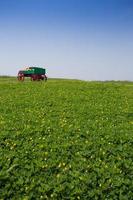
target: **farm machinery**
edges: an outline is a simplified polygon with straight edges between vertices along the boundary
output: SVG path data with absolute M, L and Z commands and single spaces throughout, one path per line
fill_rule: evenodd
M 24 81 L 25 76 L 26 77 L 30 77 L 32 81 L 38 81 L 43 80 L 47 81 L 46 70 L 47 69 L 36 67 L 28 67 L 23 70 L 20 70 L 18 73 L 18 80 L 20 81 Z

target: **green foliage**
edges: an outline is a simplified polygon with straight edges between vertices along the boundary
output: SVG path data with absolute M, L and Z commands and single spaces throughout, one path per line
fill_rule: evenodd
M 52 79 L 47 82 L 32 82 L 26 81 L 22 83 L 18 82 L 14 79 L 1 79 L 0 80 L 0 199 L 24 200 L 49 199 L 105 199 L 109 200 L 116 199 L 132 199 L 133 183 L 133 125 L 133 82 L 91 82 L 72 80 L 56 80 Z

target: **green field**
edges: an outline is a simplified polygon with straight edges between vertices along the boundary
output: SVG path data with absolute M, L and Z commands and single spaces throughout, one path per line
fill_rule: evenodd
M 133 82 L 90 82 L 74 80 L 57 80 L 52 79 L 47 82 L 33 82 L 27 81 L 23 82 L 19 82 L 14 78 L 0 78 L 0 200 L 20 200 L 55 199 L 79 199 L 83 200 L 94 199 L 108 200 L 117 199 L 125 200 L 129 199 L 133 199 Z

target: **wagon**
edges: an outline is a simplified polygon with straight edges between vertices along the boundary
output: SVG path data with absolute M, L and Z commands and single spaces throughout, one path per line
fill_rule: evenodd
M 46 69 L 37 67 L 28 67 L 23 70 L 20 70 L 18 73 L 18 80 L 20 81 L 24 81 L 25 76 L 26 77 L 30 77 L 32 81 L 34 81 L 39 80 L 37 81 L 41 80 L 45 80 L 46 82 L 47 78 L 46 73 Z

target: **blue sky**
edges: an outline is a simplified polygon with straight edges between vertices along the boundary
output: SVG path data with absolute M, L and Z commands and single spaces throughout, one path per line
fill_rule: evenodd
M 48 77 L 57 77 L 74 78 L 86 80 L 133 80 L 133 0 L 0 0 L 0 75 L 17 75 L 18 70 L 26 66 L 35 66 L 46 67 L 47 71 Z

